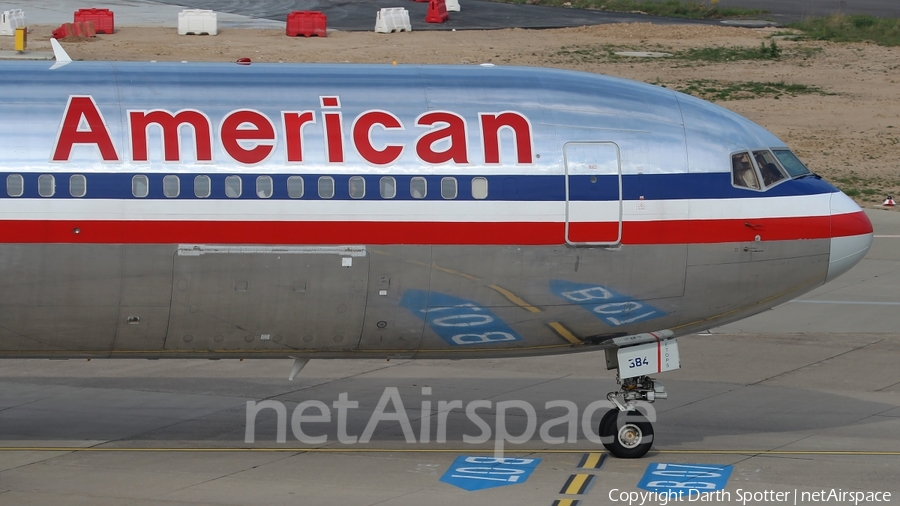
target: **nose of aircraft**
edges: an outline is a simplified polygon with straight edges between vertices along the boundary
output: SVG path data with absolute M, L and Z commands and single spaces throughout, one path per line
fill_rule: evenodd
M 851 269 L 866 255 L 872 243 L 873 237 L 873 227 L 868 217 L 853 200 L 840 191 L 832 194 L 830 206 L 831 218 L 831 238 L 829 266 L 825 282 L 830 281 Z

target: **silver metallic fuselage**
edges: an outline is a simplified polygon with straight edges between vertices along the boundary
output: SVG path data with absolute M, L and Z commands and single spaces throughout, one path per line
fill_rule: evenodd
M 541 69 L 488 67 L 122 63 L 75 62 L 50 71 L 47 63 L 2 63 L 0 88 L 0 181 L 22 181 L 22 194 L 0 187 L 0 357 L 473 357 L 566 352 L 617 346 L 621 337 L 649 333 L 666 338 L 698 331 L 756 314 L 816 287 L 858 263 L 871 242 L 871 224 L 850 199 L 816 177 L 788 179 L 762 192 L 732 185 L 731 153 L 787 147 L 760 126 L 716 106 L 659 87 L 589 74 Z M 169 131 L 153 121 L 152 111 L 191 111 L 197 123 Z M 287 187 L 291 176 L 303 178 L 303 196 Z M 392 178 L 395 194 L 382 193 L 383 178 Z M 454 120 L 463 135 L 440 134 Z M 227 123 L 235 113 L 260 121 Z M 416 195 L 416 178 L 423 178 L 428 191 Z M 146 179 L 149 190 L 143 197 L 137 177 Z M 197 131 L 205 116 L 210 131 Z M 73 178 L 87 183 L 83 194 Z

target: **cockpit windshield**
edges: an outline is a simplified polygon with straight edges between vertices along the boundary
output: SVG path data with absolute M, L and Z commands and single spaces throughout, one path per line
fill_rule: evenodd
M 754 151 L 753 155 L 762 176 L 765 186 L 769 187 L 785 178 L 785 176 L 780 169 L 772 153 L 766 150 L 767 151 Z
M 751 163 L 749 153 L 743 152 L 732 155 L 732 174 L 734 186 L 758 190 L 760 187 L 756 173 Z
M 781 164 L 792 178 L 812 173 L 791 151 L 783 149 L 779 150 L 773 150 L 774 155 L 777 157 Z

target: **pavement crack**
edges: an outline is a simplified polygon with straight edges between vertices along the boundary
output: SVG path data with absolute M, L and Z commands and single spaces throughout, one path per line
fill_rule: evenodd
M 45 398 L 35 399 L 34 400 L 11 406 L 3 407 L 5 408 L 0 408 L 0 412 L 3 412 L 11 409 L 15 409 L 48 399 L 49 397 Z
M 812 363 L 806 364 L 787 371 L 750 383 L 740 385 L 735 388 L 723 391 L 709 396 L 703 397 L 673 408 L 670 410 L 675 410 L 683 408 L 711 399 L 724 395 L 732 393 L 751 386 L 756 386 L 773 379 L 799 371 L 817 364 L 820 364 L 879 343 L 883 342 L 884 338 L 879 340 L 856 347 Z
M 877 392 L 880 392 L 886 390 L 895 386 L 900 385 L 900 381 L 897 382 L 892 384 L 891 384 L 879 389 L 873 391 Z
M 298 451 L 293 453 L 289 453 L 281 457 L 271 461 L 255 465 L 228 473 L 212 478 L 195 483 L 167 492 L 167 495 L 172 493 L 189 489 L 198 486 L 214 482 L 225 478 L 273 464 L 275 464 L 291 458 L 300 454 L 308 453 L 304 451 Z
M 394 501 L 403 497 L 409 496 L 423 491 L 428 490 L 435 488 L 435 485 L 430 487 L 424 487 L 414 490 L 392 497 L 388 498 L 368 504 L 367 506 L 375 506 L 386 503 L 390 501 Z
M 167 425 L 155 427 L 150 430 L 116 439 L 98 443 L 97 446 L 129 440 L 137 439 L 146 434 L 165 430 L 185 423 L 194 421 L 218 414 L 225 413 L 238 407 L 246 405 L 246 398 L 241 397 L 233 399 L 241 399 L 240 404 L 190 418 L 176 421 Z M 370 373 L 379 371 L 387 368 L 405 365 L 407 361 L 399 364 L 384 366 L 378 368 L 360 372 L 355 374 L 348 375 L 312 385 L 308 385 L 298 388 L 281 392 L 258 399 L 257 403 L 302 391 L 307 389 L 329 384 L 334 382 L 363 376 Z
M 771 376 L 746 385 L 744 386 L 751 386 L 758 385 L 767 381 L 805 369 L 815 365 L 821 364 L 834 359 L 866 348 L 873 345 L 878 344 L 884 341 L 884 339 L 879 339 L 876 341 L 865 344 L 823 359 Z

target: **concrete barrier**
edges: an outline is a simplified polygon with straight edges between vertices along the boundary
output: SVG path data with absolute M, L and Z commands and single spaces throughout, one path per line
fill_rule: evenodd
M 178 14 L 178 35 L 217 35 L 217 15 L 213 10 L 191 9 L 185 9 Z
M 14 10 L 4 11 L 0 14 L 0 36 L 14 36 L 17 28 L 26 26 L 24 11 L 21 9 L 12 9 Z
M 412 30 L 408 10 L 404 8 L 383 8 L 377 12 L 375 28 L 375 33 L 411 32 Z

